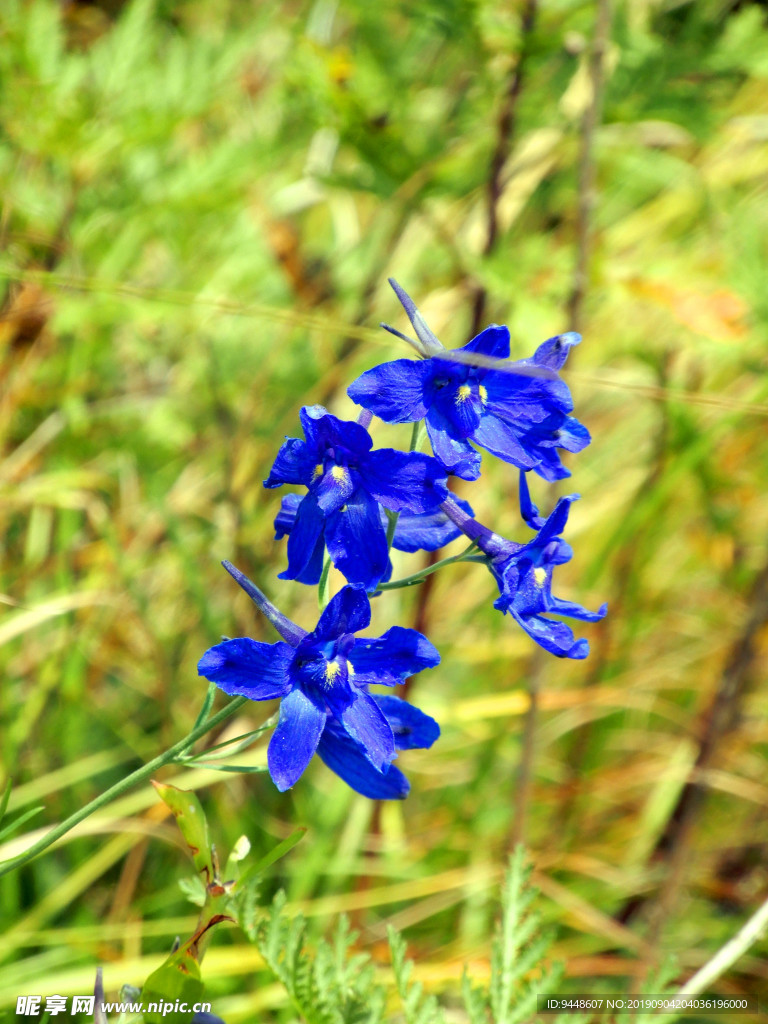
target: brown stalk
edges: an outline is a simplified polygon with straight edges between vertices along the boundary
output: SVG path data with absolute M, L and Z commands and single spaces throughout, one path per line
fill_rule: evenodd
M 372 267 L 362 288 L 356 313 L 352 320 L 353 327 L 362 327 L 370 317 L 371 303 L 391 254 L 406 224 L 411 211 L 410 203 L 402 206 Z M 335 365 L 332 372 L 327 375 L 325 385 L 320 397 L 320 404 L 327 405 L 338 390 L 343 377 L 345 363 L 361 344 L 361 339 L 359 335 L 348 334 L 342 341 L 335 358 Z
M 597 0 L 597 10 L 589 64 L 592 95 L 582 119 L 578 179 L 576 258 L 572 291 L 568 304 L 568 329 L 578 331 L 580 326 L 582 309 L 587 288 L 591 248 L 591 217 L 594 204 L 594 136 L 601 118 L 604 77 L 604 58 L 609 36 L 611 20 L 610 0 Z M 524 722 L 521 756 L 516 780 L 513 819 L 509 842 L 511 850 L 525 838 L 528 811 L 532 786 L 539 698 L 544 672 L 544 654 L 538 648 L 530 659 L 527 676 L 527 685 L 530 703 Z M 557 499 L 557 488 L 554 484 L 549 490 L 550 505 Z
M 537 0 L 526 0 L 522 16 L 520 53 L 510 78 L 498 120 L 496 143 L 492 158 L 486 190 L 487 206 L 486 237 L 483 249 L 483 256 L 489 256 L 495 248 L 499 233 L 498 204 L 504 189 L 503 170 L 513 145 L 517 124 L 517 107 L 523 84 L 538 7 Z M 487 303 L 487 289 L 482 285 L 477 285 L 474 293 L 471 336 L 477 334 L 484 319 Z
M 576 235 L 576 259 L 572 289 L 568 303 L 569 330 L 579 331 L 581 327 L 583 306 L 587 288 L 592 244 L 592 215 L 596 200 L 595 183 L 594 138 L 602 116 L 605 70 L 605 55 L 608 45 L 611 22 L 611 9 L 610 0 L 597 0 L 596 18 L 589 61 L 589 75 L 591 86 L 591 97 L 583 116 L 580 134 L 580 149 L 578 171 L 578 193 Z
M 737 728 L 743 702 L 748 691 L 756 661 L 758 632 L 768 623 L 768 559 L 754 581 L 748 604 L 750 610 L 743 630 L 730 649 L 716 694 L 703 718 L 698 753 L 693 767 L 650 857 L 650 865 L 668 864 L 667 875 L 652 915 L 652 927 L 656 932 L 676 899 L 689 853 L 693 829 L 703 807 L 707 791 L 706 785 L 701 780 L 703 774 L 713 763 L 725 737 Z M 629 923 L 647 903 L 647 897 L 638 895 L 626 903 L 615 917 L 622 923 Z
M 634 534 L 619 552 L 613 574 L 613 588 L 608 599 L 609 615 L 597 625 L 594 648 L 589 657 L 589 671 L 584 686 L 589 688 L 599 684 L 612 653 L 615 624 L 622 622 L 629 613 L 626 609 L 637 560 L 641 557 L 643 537 L 653 525 L 648 523 Z M 566 796 L 571 800 L 564 810 L 564 831 L 570 832 L 579 816 L 578 783 L 595 724 L 587 721 L 576 733 L 567 758 L 569 769 L 570 782 Z M 639 500 L 654 489 L 663 475 L 666 464 L 670 425 L 669 402 L 662 400 L 659 407 L 659 421 L 654 440 L 654 448 L 648 471 L 629 504 L 630 509 Z M 667 350 L 656 370 L 660 394 L 667 394 L 673 353 Z

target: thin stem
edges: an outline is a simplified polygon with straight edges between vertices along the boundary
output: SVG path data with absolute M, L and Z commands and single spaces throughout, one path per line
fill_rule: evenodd
M 208 690 L 202 706 L 193 726 L 193 730 L 200 725 L 207 719 L 214 704 L 217 687 L 215 683 L 210 682 Z
M 386 583 L 379 584 L 378 590 L 388 590 L 397 589 L 418 584 L 424 581 L 431 574 L 448 565 L 463 561 L 468 560 L 468 556 L 476 550 L 476 546 L 472 544 L 462 552 L 456 555 L 439 560 L 432 565 L 399 580 Z
M 198 763 L 201 758 L 224 757 L 243 751 L 257 738 L 278 722 L 278 713 L 275 713 L 261 725 L 255 729 L 215 744 L 196 754 L 182 755 L 178 757 L 177 762 L 186 765 Z
M 399 517 L 399 513 L 386 509 L 387 521 L 386 540 L 388 551 L 391 549 L 397 524 Z
M 409 451 L 412 452 L 416 451 L 419 445 L 421 422 L 417 420 L 413 423 Z
M 513 819 L 510 834 L 509 849 L 514 850 L 519 843 L 524 843 L 526 839 L 527 823 L 533 783 L 533 771 L 536 735 L 538 727 L 539 703 L 544 656 L 542 649 L 537 649 L 531 658 L 527 676 L 527 687 L 529 698 L 529 705 L 526 713 L 522 741 L 522 750 L 518 767 L 514 801 Z
M 330 555 L 326 554 L 321 576 L 318 587 L 318 604 L 322 612 L 328 604 L 330 599 L 330 588 L 329 579 L 331 564 L 331 560 Z
M 672 998 L 680 998 L 696 995 L 703 992 L 726 972 L 748 949 L 763 936 L 768 928 L 768 900 L 766 900 L 748 920 L 735 936 L 728 941 L 699 971 L 694 974 Z M 666 1021 L 676 1019 L 677 1015 L 665 1015 L 660 1018 L 660 1024 Z
M 249 700 L 245 697 L 236 697 L 215 715 L 191 731 L 188 735 L 164 752 L 111 787 L 51 830 L 22 854 L 0 865 L 0 877 L 29 862 L 51 846 L 79 823 L 135 785 L 149 778 L 155 771 L 175 761 L 179 755 L 203 736 L 231 716 Z

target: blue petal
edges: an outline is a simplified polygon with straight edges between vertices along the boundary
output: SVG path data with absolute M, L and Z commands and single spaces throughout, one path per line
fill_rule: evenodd
M 513 591 L 512 576 L 508 573 L 505 580 L 506 590 L 512 593 L 510 609 L 524 617 L 541 614 L 550 611 L 549 607 L 551 600 L 551 572 L 548 568 L 544 570 L 546 575 L 543 581 L 539 582 L 534 574 L 534 564 L 528 560 L 524 560 L 519 566 L 519 571 L 516 584 Z
M 367 430 L 359 424 L 352 421 L 343 421 L 328 412 L 323 406 L 303 406 L 299 416 L 308 442 L 319 452 L 324 452 L 331 447 L 342 446 L 355 456 L 363 456 L 372 446 L 372 440 Z
M 436 459 L 418 452 L 403 453 L 390 449 L 380 449 L 371 452 L 359 466 L 360 477 L 366 490 L 381 504 L 393 511 L 427 512 L 436 509 L 447 496 L 446 472 Z
M 440 663 L 440 654 L 428 639 L 415 630 L 394 625 L 380 638 L 357 638 L 348 658 L 354 669 L 353 681 L 389 685 L 393 685 L 425 668 L 433 667 Z
M 528 616 L 518 615 L 512 607 L 511 613 L 526 632 L 543 648 L 556 656 L 580 660 L 586 658 L 589 652 L 589 644 L 585 639 L 575 640 L 572 630 L 564 623 L 558 621 L 550 620 L 538 615 Z
M 473 434 L 480 422 L 484 412 L 484 404 L 479 391 L 479 385 L 474 380 L 470 380 L 466 371 L 462 376 L 444 386 L 435 396 L 432 405 L 432 411 L 437 411 L 450 426 L 446 427 L 450 435 L 456 440 L 465 440 Z
M 395 756 L 395 744 L 392 730 L 384 715 L 377 704 L 369 694 L 363 690 L 358 690 L 356 699 L 344 709 L 340 716 L 340 722 L 347 733 L 363 750 L 366 756 L 379 771 L 384 771 Z
M 269 644 L 255 641 L 249 638 L 237 638 L 222 642 L 206 651 L 198 663 L 198 674 L 215 683 L 227 694 L 245 696 L 253 700 L 266 700 L 286 695 L 289 688 L 288 673 L 294 654 L 293 648 L 284 642 Z
M 549 339 L 538 347 L 532 359 L 533 363 L 549 367 L 556 370 L 561 368 L 565 363 L 571 347 L 580 343 L 582 339 L 580 334 L 573 332 L 567 332 Z
M 513 424 L 523 447 L 533 456 L 537 458 L 535 472 L 546 479 L 555 480 L 570 476 L 570 471 L 562 465 L 557 449 L 562 448 L 573 451 L 579 451 L 590 442 L 589 432 L 576 419 L 557 412 L 553 412 L 544 419 L 539 422 L 526 425 L 521 422 Z
M 544 524 L 544 519 L 540 515 L 538 507 L 532 503 L 528 486 L 525 472 L 521 471 L 519 475 L 519 497 L 521 516 L 526 523 L 533 529 L 538 529 Z M 284 497 L 283 502 L 287 500 Z
M 559 599 L 552 596 L 549 605 L 548 611 L 585 621 L 592 622 L 596 622 L 602 620 L 607 613 L 607 604 L 604 603 L 597 612 L 592 612 L 575 603 L 568 601 Z
M 356 489 L 355 475 L 344 465 L 334 465 L 325 472 L 311 491 L 323 513 L 327 515 L 339 510 Z
M 522 552 L 535 548 L 541 550 L 553 541 L 557 541 L 565 528 L 569 516 L 571 504 L 579 498 L 579 494 L 570 494 L 559 499 L 554 509 L 545 522 L 537 536 L 529 545 L 525 545 Z
M 406 701 L 392 695 L 384 695 L 374 694 L 373 698 L 384 714 L 392 729 L 396 749 L 422 749 L 429 748 L 439 738 L 440 730 L 438 723 L 432 718 Z
M 434 512 L 418 514 L 407 512 L 401 512 L 398 518 L 392 546 L 399 550 L 412 553 L 419 550 L 434 551 L 446 545 L 462 534 L 460 530 L 441 509 Z M 471 506 L 464 500 L 454 496 L 454 500 L 469 516 L 474 515 Z
M 480 423 L 472 438 L 476 443 L 501 459 L 524 470 L 529 470 L 535 468 L 540 460 L 538 456 L 526 450 L 520 436 L 521 431 L 518 425 L 514 425 L 506 422 L 489 412 Z
M 323 406 L 313 405 L 300 408 L 299 417 L 305 437 L 309 446 L 317 453 L 322 453 L 332 441 L 332 424 L 331 415 Z
M 400 359 L 382 364 L 364 373 L 348 387 L 347 393 L 352 400 L 387 422 L 399 423 L 422 420 L 427 413 L 424 398 L 424 387 L 431 371 L 430 362 Z
M 378 503 L 361 488 L 356 493 L 342 510 L 334 513 L 328 518 L 325 537 L 325 541 L 333 563 L 351 584 L 362 587 L 369 592 L 375 589 L 388 570 L 389 562 L 385 530 L 381 522 Z
M 487 327 L 462 348 L 461 351 L 475 353 L 489 357 L 498 358 L 510 358 L 510 336 L 509 329 L 505 326 L 493 324 Z
M 296 656 L 291 666 L 290 675 L 292 684 L 303 689 L 305 693 L 317 698 L 328 709 L 334 714 L 341 711 L 354 699 L 355 693 L 348 683 L 348 672 L 345 657 L 337 658 L 336 642 L 332 641 L 320 643 L 313 633 L 306 636 L 296 649 Z M 332 676 L 328 673 L 331 663 L 335 663 Z
M 343 635 L 353 633 L 365 628 L 370 624 L 370 604 L 367 595 L 361 590 L 351 586 L 345 586 L 332 598 L 323 612 L 310 638 L 322 642 L 334 640 Z
M 312 495 L 307 495 L 300 503 L 294 525 L 289 536 L 287 547 L 288 569 L 279 574 L 279 578 L 299 581 L 311 585 L 318 584 L 322 571 L 323 549 L 323 535 L 325 527 L 325 519 Z
M 512 363 L 510 370 L 489 370 L 483 378 L 482 383 L 486 391 L 486 409 L 500 417 L 527 425 L 540 422 L 554 413 L 566 414 L 571 412 L 573 404 L 569 389 L 553 370 L 543 366 L 527 366 L 524 361 L 519 366 L 529 372 L 514 372 Z
M 275 539 L 278 540 L 289 534 L 294 526 L 298 509 L 303 499 L 303 495 L 293 494 L 287 494 L 282 497 L 280 510 L 274 520 L 275 535 Z
M 315 451 L 303 441 L 299 439 L 287 438 L 278 453 L 268 477 L 264 482 L 264 486 L 268 488 L 275 488 L 285 484 L 302 484 L 308 486 L 311 482 L 314 468 L 317 460 Z
M 406 797 L 410 788 L 407 779 L 394 765 L 390 765 L 385 773 L 378 772 L 356 744 L 345 734 L 332 727 L 330 722 L 321 738 L 317 752 L 326 765 L 358 793 L 371 799 L 402 799 Z
M 549 559 L 552 565 L 556 565 L 565 564 L 573 558 L 573 550 L 571 546 L 561 538 L 557 544 L 557 549 L 555 553 L 551 555 Z
M 565 479 L 571 476 L 571 471 L 563 465 L 555 448 L 539 447 L 538 452 L 540 459 L 532 470 L 538 475 L 549 482 L 554 482 Z
M 404 552 L 414 553 L 419 550 L 433 551 L 445 546 L 462 534 L 461 532 L 442 510 L 438 510 L 428 513 L 414 513 L 403 510 L 399 515 L 393 541 L 393 547 Z M 295 523 L 297 510 L 303 498 L 295 493 L 283 496 L 280 509 L 274 521 L 276 539 L 280 539 L 291 532 Z M 468 502 L 454 496 L 454 500 L 471 517 L 474 513 Z M 382 529 L 386 531 L 388 520 L 385 510 L 379 506 Z M 387 581 L 391 572 L 391 564 L 386 574 L 382 577 L 382 581 Z
M 546 520 L 540 515 L 539 510 L 531 501 L 525 473 L 521 471 L 520 476 L 519 490 L 521 515 L 525 522 L 533 529 L 540 530 L 545 524 Z M 548 555 L 548 560 L 552 565 L 563 564 L 572 559 L 573 553 L 571 546 L 560 537 L 554 536 L 549 543 L 556 542 L 557 549 Z M 573 494 L 570 499 L 575 500 L 577 496 Z M 566 523 L 563 521 L 559 533 Z
M 509 610 L 518 592 L 520 581 L 520 574 L 518 562 L 513 557 L 504 561 L 492 561 L 489 567 L 499 587 L 500 595 L 494 602 L 494 607 L 504 613 Z
M 591 437 L 586 427 L 573 417 L 568 416 L 557 430 L 556 446 L 573 453 L 583 450 L 591 441 Z
M 578 494 L 573 494 L 561 498 L 548 518 L 544 520 L 537 514 L 536 519 L 540 526 L 537 536 L 527 544 L 519 546 L 512 554 L 512 558 L 504 560 L 499 559 L 492 569 L 495 575 L 507 578 L 512 570 L 516 573 L 526 574 L 536 566 L 547 566 L 565 563 L 573 557 L 573 552 L 569 544 L 562 539 L 561 535 L 567 523 L 571 503 L 579 498 Z M 509 587 L 514 585 L 508 582 Z
M 476 480 L 480 475 L 481 456 L 466 440 L 456 439 L 449 433 L 451 425 L 436 408 L 432 407 L 429 411 L 426 418 L 427 429 L 434 454 L 438 460 L 445 468 L 447 472 L 467 480 Z
M 278 789 L 282 792 L 294 785 L 306 768 L 317 748 L 327 717 L 324 706 L 297 687 L 281 701 L 279 721 L 270 741 L 267 754 L 269 772 Z

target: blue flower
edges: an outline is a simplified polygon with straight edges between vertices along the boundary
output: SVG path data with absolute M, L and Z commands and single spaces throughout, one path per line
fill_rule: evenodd
M 445 546 L 458 537 L 462 533 L 440 508 L 433 512 L 423 513 L 401 512 L 398 518 L 393 539 L 393 547 L 404 552 L 413 553 L 419 550 L 434 551 Z M 291 533 L 295 525 L 299 506 L 304 499 L 298 494 L 289 494 L 282 497 L 280 510 L 274 520 L 275 536 L 278 540 Z M 471 506 L 463 499 L 455 497 L 457 503 L 469 516 L 474 515 Z M 387 524 L 386 512 L 380 506 L 379 510 L 382 528 L 386 530 Z M 386 581 L 389 577 L 391 565 L 381 580 Z
M 245 696 L 253 700 L 281 699 L 278 723 L 269 745 L 267 757 L 270 774 L 280 792 L 292 787 L 301 776 L 315 752 L 356 791 L 373 798 L 403 798 L 408 792 L 407 780 L 391 763 L 398 749 L 430 746 L 439 735 L 439 726 L 428 716 L 395 697 L 371 695 L 368 688 L 373 684 L 394 685 L 425 668 L 437 666 L 441 658 L 432 644 L 418 631 L 395 626 L 378 638 L 358 638 L 354 634 L 370 624 L 370 604 L 365 592 L 348 585 L 332 598 L 312 632 L 308 633 L 283 616 L 246 577 L 226 561 L 224 566 L 284 637 L 282 641 L 271 645 L 246 638 L 229 639 L 209 649 L 200 660 L 197 671 L 229 694 Z
M 541 516 L 538 509 L 531 500 L 525 472 L 521 471 L 519 475 L 519 496 L 521 516 L 528 526 L 533 530 L 540 531 L 546 524 L 547 520 Z M 570 545 L 559 536 L 549 543 L 558 545 L 556 549 L 552 548 L 550 552 L 550 563 L 554 565 L 567 563 L 573 556 L 573 551 Z M 574 500 L 579 496 L 573 495 L 570 499 Z
M 445 470 L 430 456 L 387 449 L 372 450 L 372 441 L 366 429 L 357 423 L 340 420 L 319 406 L 304 407 L 299 413 L 306 440 L 288 438 L 280 449 L 265 486 L 271 489 L 285 484 L 304 484 L 310 491 L 299 503 L 288 543 L 288 569 L 279 576 L 309 584 L 319 583 L 321 573 L 325 547 L 335 565 L 350 583 L 373 591 L 386 572 L 388 563 L 386 532 L 381 521 L 379 503 L 392 511 L 419 513 L 435 511 L 447 494 Z
M 570 348 L 582 339 L 573 331 L 546 340 L 530 358 L 511 363 L 503 369 L 494 368 L 493 360 L 510 358 L 510 338 L 508 328 L 492 324 L 459 350 L 448 354 L 427 326 L 409 296 L 394 281 L 390 280 L 419 337 L 419 344 L 413 342 L 423 361 L 400 359 L 380 365 L 362 374 L 347 390 L 352 400 L 389 423 L 425 420 L 434 453 L 448 472 L 472 481 L 479 476 L 481 457 L 470 441 L 523 470 L 533 470 L 549 481 L 566 477 L 571 473 L 562 465 L 557 449 L 579 452 L 591 441 L 587 429 L 569 414 L 573 407 L 569 390 L 557 373 L 564 363 Z
M 599 621 L 608 612 L 605 604 L 596 612 L 591 612 L 577 604 L 554 597 L 551 590 L 553 567 L 570 560 L 572 550 L 560 536 L 566 524 L 571 504 L 579 495 L 571 495 L 560 499 L 548 518 L 544 521 L 531 504 L 523 474 L 521 474 L 521 507 L 524 517 L 535 521 L 538 533 L 528 544 L 520 544 L 500 536 L 465 514 L 450 498 L 442 507 L 452 520 L 486 555 L 489 567 L 499 587 L 500 594 L 493 606 L 504 613 L 509 612 L 522 627 L 539 645 L 556 656 L 583 660 L 589 653 L 588 640 L 576 640 L 571 629 L 566 623 L 546 617 L 550 613 L 592 622 Z
M 396 766 L 392 765 L 383 773 L 375 771 L 359 744 L 353 741 L 337 722 L 329 717 L 319 743 L 317 752 L 326 765 L 343 779 L 355 791 L 372 799 L 401 799 L 408 795 L 410 787 L 408 780 Z M 417 708 L 393 695 L 371 694 L 372 698 L 386 719 L 392 731 L 396 750 L 429 748 L 439 736 L 440 732 L 437 722 Z

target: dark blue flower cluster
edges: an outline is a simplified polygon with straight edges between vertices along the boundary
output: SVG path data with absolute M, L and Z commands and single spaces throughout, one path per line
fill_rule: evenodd
M 415 673 L 438 664 L 440 655 L 424 635 L 395 625 L 377 639 L 356 636 L 370 624 L 369 594 L 414 582 L 413 577 L 391 583 L 390 549 L 434 551 L 463 534 L 473 543 L 466 556 L 485 561 L 500 590 L 493 607 L 511 615 L 538 644 L 558 657 L 585 658 L 589 645 L 554 615 L 597 622 L 607 609 L 592 612 L 552 595 L 552 570 L 573 556 L 562 535 L 575 494 L 561 499 L 546 519 L 531 501 L 525 473 L 532 471 L 550 482 L 569 476 L 557 450 L 580 451 L 591 440 L 585 427 L 573 418 L 570 391 L 557 373 L 580 336 L 571 332 L 546 340 L 529 359 L 511 362 L 509 329 L 492 324 L 461 349 L 447 351 L 431 331 L 408 295 L 391 281 L 416 333 L 416 340 L 399 334 L 415 348 L 420 359 L 399 359 L 368 370 L 349 387 L 348 395 L 364 409 L 357 422 L 340 420 L 320 406 L 306 406 L 299 412 L 304 438 L 286 438 L 264 486 L 298 485 L 306 491 L 285 495 L 275 521 L 276 539 L 288 536 L 286 579 L 323 587 L 331 562 L 348 582 L 327 604 L 314 630 L 307 632 L 284 617 L 244 575 L 225 561 L 226 568 L 276 628 L 283 640 L 271 645 L 244 638 L 225 640 L 202 655 L 198 672 L 230 694 L 280 702 L 279 719 L 268 748 L 268 770 L 280 791 L 295 785 L 315 753 L 354 789 L 374 799 L 405 797 L 409 783 L 392 763 L 400 749 L 429 748 L 439 735 L 438 723 L 400 698 L 370 691 L 372 685 L 394 686 Z M 505 539 L 477 521 L 469 504 L 451 493 L 446 480 L 450 474 L 471 481 L 480 476 L 481 455 L 476 445 L 520 469 L 520 511 L 535 536 L 525 544 Z M 389 423 L 424 422 L 434 456 L 421 454 L 416 431 L 411 452 L 375 448 L 367 429 L 374 415 Z
M 295 784 L 315 753 L 357 791 L 372 798 L 399 798 L 408 794 L 408 781 L 391 763 L 398 749 L 431 746 L 440 733 L 436 721 L 396 696 L 371 694 L 368 687 L 375 684 L 394 686 L 409 676 L 440 663 L 439 653 L 421 633 L 396 626 L 377 639 L 359 638 L 354 634 L 370 625 L 370 604 L 364 590 L 347 585 L 330 600 L 313 631 L 308 633 L 283 616 L 248 579 L 226 561 L 226 568 L 278 630 L 283 642 L 265 644 L 246 638 L 227 640 L 206 651 L 199 663 L 198 672 L 230 694 L 257 700 L 281 699 L 278 723 L 268 748 L 268 767 L 273 780 L 282 792 Z
M 306 440 L 288 438 L 280 450 L 265 485 L 271 489 L 286 484 L 306 485 L 308 492 L 296 506 L 288 543 L 288 568 L 279 577 L 316 585 L 321 578 L 325 548 L 334 564 L 351 585 L 373 591 L 388 569 L 389 551 L 380 508 L 393 512 L 434 513 L 448 496 L 446 471 L 436 459 L 414 452 L 404 453 L 391 449 L 372 450 L 372 439 L 362 424 L 340 420 L 319 406 L 304 407 L 299 415 Z

